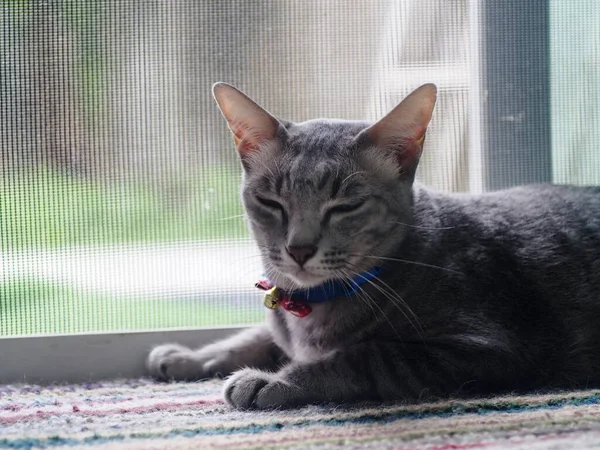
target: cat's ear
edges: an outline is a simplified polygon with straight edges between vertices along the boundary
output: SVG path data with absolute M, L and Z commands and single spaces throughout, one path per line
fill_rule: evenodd
M 425 84 L 415 90 L 382 119 L 368 128 L 365 132 L 368 136 L 370 143 L 378 147 L 393 150 L 396 154 L 402 173 L 414 175 L 421 154 L 427 128 L 432 116 L 436 101 L 437 89 L 434 84 Z
M 242 160 L 260 147 L 260 145 L 275 138 L 281 124 L 274 117 L 243 93 L 229 84 L 220 82 L 213 85 L 213 94 L 216 101 L 222 114 L 227 121 L 239 153 Z

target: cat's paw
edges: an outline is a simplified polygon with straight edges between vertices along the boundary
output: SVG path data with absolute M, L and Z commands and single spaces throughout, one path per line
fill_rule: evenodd
M 167 381 L 176 380 L 181 381 L 205 379 L 222 375 L 219 371 L 219 361 L 217 356 L 203 354 L 203 351 L 193 350 L 184 346 L 176 344 L 165 344 L 154 348 L 147 357 L 147 367 L 151 376 L 157 379 Z
M 294 392 L 294 388 L 276 374 L 266 372 L 254 369 L 247 368 L 236 372 L 229 378 L 224 387 L 224 396 L 227 403 L 236 408 L 243 409 L 267 409 L 291 406 Z

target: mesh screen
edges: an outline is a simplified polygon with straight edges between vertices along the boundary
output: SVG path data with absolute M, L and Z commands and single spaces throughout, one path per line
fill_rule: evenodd
M 340 0 L 323 2 L 319 0 L 199 2 L 193 0 L 84 2 L 19 0 L 1 2 L 0 113 L 1 176 L 0 191 L 1 272 L 0 277 L 0 335 L 178 328 L 253 323 L 264 317 L 260 297 L 251 286 L 261 271 L 258 253 L 247 233 L 238 196 L 241 171 L 228 131 L 209 93 L 215 81 L 227 81 L 237 86 L 278 117 L 299 121 L 319 117 L 377 120 L 422 82 L 438 84 L 439 100 L 418 175 L 423 183 L 445 191 L 482 190 L 480 117 L 471 117 L 467 128 L 467 113 L 485 111 L 471 107 L 483 98 L 479 41 L 487 24 L 478 22 L 478 2 L 430 0 Z M 553 128 L 553 175 L 558 182 L 598 183 L 598 80 L 599 18 L 595 2 L 550 2 Z

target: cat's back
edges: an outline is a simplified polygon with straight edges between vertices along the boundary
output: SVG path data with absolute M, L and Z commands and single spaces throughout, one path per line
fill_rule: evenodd
M 436 193 L 419 187 L 415 189 L 415 220 L 418 227 L 411 234 L 400 254 L 402 258 L 423 262 L 453 271 L 412 268 L 413 277 L 409 286 L 401 291 L 404 298 L 419 299 L 411 304 L 419 316 L 428 318 L 430 334 L 436 336 L 470 333 L 479 337 L 484 336 L 500 348 L 510 348 L 512 360 L 526 354 L 527 360 L 522 361 L 532 385 L 554 383 L 560 385 L 566 380 L 581 382 L 591 379 L 600 383 L 600 331 L 597 325 L 600 318 L 600 187 L 585 187 L 533 185 L 478 195 Z M 405 270 L 399 263 L 398 270 Z
M 582 187 L 547 185 L 531 185 L 478 195 L 435 193 L 419 187 L 415 190 L 415 220 L 422 229 L 417 229 L 413 257 L 419 254 L 469 276 L 461 281 L 471 285 L 477 285 L 477 280 L 488 280 L 494 287 L 486 286 L 493 291 L 509 289 L 513 286 L 524 289 L 534 286 L 544 297 L 593 299 L 600 306 L 600 187 Z
M 512 188 L 504 190 L 476 195 L 466 194 L 442 194 L 429 191 L 424 192 L 422 187 L 417 188 L 416 198 L 426 198 L 424 204 L 440 213 L 435 215 L 447 227 L 470 232 L 478 231 L 472 237 L 482 235 L 488 237 L 496 235 L 537 239 L 539 238 L 550 239 L 558 234 L 565 233 L 570 234 L 579 232 L 592 235 L 597 234 L 600 240 L 600 187 L 581 187 L 561 185 L 539 184 Z
M 597 218 L 600 214 L 600 187 L 582 187 L 565 185 L 535 184 L 480 194 L 450 194 L 445 196 L 449 204 L 459 205 L 468 212 L 475 213 L 484 213 L 489 210 L 498 213 L 512 215 L 516 213 L 530 217 L 537 215 L 553 214 L 558 215 L 574 215 L 589 217 L 590 219 Z

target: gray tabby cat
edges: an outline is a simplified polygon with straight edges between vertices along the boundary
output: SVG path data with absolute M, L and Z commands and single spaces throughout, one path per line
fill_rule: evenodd
M 287 407 L 313 403 L 370 400 L 415 400 L 425 397 L 600 385 L 600 189 L 542 185 L 477 195 L 435 193 L 414 182 L 425 133 L 435 105 L 436 89 L 432 84 L 421 86 L 378 123 L 319 119 L 297 124 L 278 120 L 236 89 L 221 82 L 214 87 L 215 98 L 232 131 L 244 169 L 242 199 L 269 278 L 277 287 L 274 308 L 293 296 L 300 301 L 269 311 L 267 323 L 195 351 L 175 344 L 156 347 L 147 358 L 150 374 L 160 379 L 190 380 L 230 374 L 223 392 L 228 403 L 239 408 Z M 320 291 L 333 293 L 332 298 L 316 299 Z M 299 318 L 298 304 L 310 313 Z

